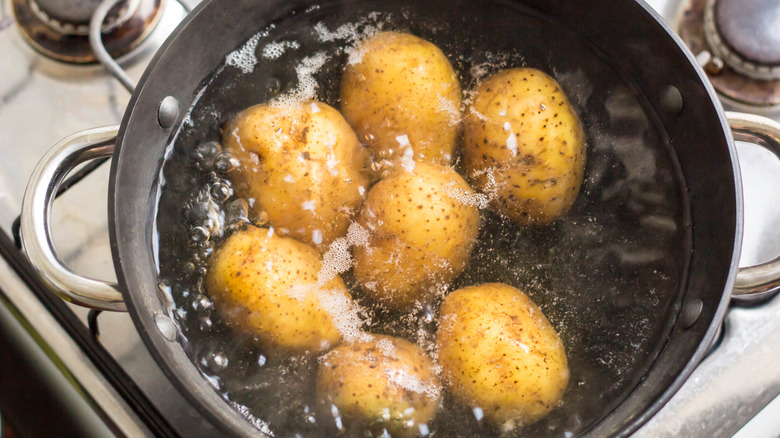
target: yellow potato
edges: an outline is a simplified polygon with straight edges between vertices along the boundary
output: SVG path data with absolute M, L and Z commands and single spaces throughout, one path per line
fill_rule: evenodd
M 569 380 L 569 372 L 564 347 L 558 335 L 538 307 L 521 291 L 505 284 L 484 284 L 457 290 L 448 295 L 441 307 L 437 337 L 438 359 L 441 366 L 443 382 L 457 399 L 473 408 L 479 408 L 487 420 L 506 431 L 536 422 L 559 405 Z
M 333 240 L 344 235 L 353 214 L 362 202 L 364 193 L 368 186 L 367 154 L 354 133 L 338 111 L 321 102 L 307 102 L 278 107 L 266 104 L 254 106 L 244 111 L 228 123 L 223 132 L 223 146 L 240 160 L 241 165 L 231 177 L 237 195 L 248 199 L 254 214 L 266 213 L 270 222 L 279 234 L 292 236 L 305 243 L 313 243 L 322 253 Z
M 461 89 L 456 75 L 448 59 L 434 44 L 413 35 L 393 32 L 383 32 L 361 44 L 356 50 L 361 58 L 358 62 L 348 64 L 342 77 L 340 94 L 342 112 L 362 141 L 372 151 L 377 162 L 383 160 L 396 161 L 405 155 L 412 154 L 415 161 L 447 165 L 451 162 L 460 124 Z M 410 146 L 412 152 L 406 152 Z
M 338 276 L 328 281 L 321 281 L 318 277 L 322 262 L 315 249 L 291 238 L 279 237 L 270 229 L 250 226 L 244 230 L 234 233 L 222 244 L 213 257 L 206 276 L 206 290 L 226 316 L 234 319 L 241 326 L 252 331 L 269 347 L 284 352 L 317 352 L 326 350 L 340 341 L 341 336 L 335 316 L 341 317 L 349 311 L 352 305 L 351 298 L 342 280 Z
M 416 436 L 427 427 L 427 423 L 432 420 L 438 407 L 441 390 L 431 359 L 416 345 L 399 338 L 375 335 L 372 340 L 336 347 L 321 359 L 317 374 L 316 387 L 317 399 L 324 416 L 332 416 L 338 427 L 340 417 L 342 430 L 352 427 L 367 427 L 380 434 L 384 429 L 394 437 Z
M 585 160 L 584 134 L 579 118 L 557 82 L 541 71 L 528 68 L 515 68 L 501 71 L 481 83 L 474 94 L 472 103 L 464 119 L 464 163 L 468 174 L 476 184 L 476 188 L 493 196 L 491 207 L 521 224 L 547 224 L 566 213 L 575 201 L 583 179 Z
M 415 302 L 429 302 L 439 293 L 443 293 L 450 282 L 463 270 L 475 243 L 479 226 L 479 211 L 473 203 L 474 193 L 465 181 L 452 168 L 417 162 L 413 169 L 400 169 L 379 182 L 369 192 L 357 220 L 370 234 L 368 245 L 354 247 L 354 273 L 363 290 L 370 296 L 390 308 L 407 311 Z

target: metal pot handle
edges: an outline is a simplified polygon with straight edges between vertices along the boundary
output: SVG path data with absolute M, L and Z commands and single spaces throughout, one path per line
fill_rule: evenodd
M 766 148 L 780 159 L 780 124 L 773 120 L 756 115 L 733 112 L 727 112 L 726 115 L 735 140 L 752 143 Z M 780 290 L 780 256 L 770 261 L 749 267 L 739 268 L 731 296 L 736 298 L 769 294 Z
M 51 208 L 58 188 L 70 171 L 83 162 L 112 155 L 119 127 L 114 125 L 81 131 L 64 139 L 54 146 L 41 160 L 36 167 L 27 186 L 23 199 L 21 219 L 21 237 L 23 248 L 28 258 L 44 281 L 53 291 L 66 300 L 82 306 L 103 310 L 126 311 L 126 307 L 118 285 L 81 276 L 68 269 L 60 260 L 53 246 L 50 219 Z

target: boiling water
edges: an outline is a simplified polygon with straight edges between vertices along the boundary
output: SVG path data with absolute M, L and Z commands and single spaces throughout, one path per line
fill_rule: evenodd
M 653 115 L 629 81 L 576 33 L 527 11 L 499 5 L 464 16 L 451 11 L 426 11 L 424 6 L 354 6 L 347 10 L 337 6 L 312 7 L 262 30 L 228 56 L 209 79 L 177 135 L 174 148 L 164 167 L 165 179 L 157 221 L 159 231 L 161 280 L 175 302 L 174 312 L 187 353 L 219 394 L 261 430 L 281 436 L 328 436 L 334 433 L 333 417 L 316 412 L 312 386 L 318 358 L 280 357 L 268 353 L 253 336 L 231 326 L 230 319 L 216 310 L 203 285 L 210 255 L 231 232 L 249 223 L 264 224 L 265 216 L 250 217 L 247 200 L 237 198 L 226 175 L 240 163 L 220 149 L 221 126 L 244 108 L 271 100 L 319 99 L 338 109 L 338 86 L 343 65 L 361 55 L 353 49 L 360 39 L 382 30 L 410 32 L 437 44 L 454 64 L 468 101 L 468 92 L 483 77 L 504 67 L 529 66 L 545 71 L 560 83 L 583 121 L 588 148 L 585 180 L 576 204 L 564 218 L 547 227 L 523 228 L 482 209 L 479 239 L 465 271 L 450 285 L 449 290 L 486 282 L 504 282 L 523 290 L 540 306 L 565 343 L 571 377 L 562 405 L 539 423 L 507 434 L 515 436 L 572 436 L 587 430 L 619 403 L 638 382 L 657 355 L 674 319 L 690 247 L 683 192 L 676 164 Z M 401 336 L 418 344 L 433 356 L 438 302 L 401 315 L 372 307 L 362 296 L 348 269 L 342 276 L 363 309 L 363 331 Z M 450 437 L 500 434 L 482 421 L 479 410 L 457 404 L 445 393 L 439 413 L 423 432 L 433 436 Z

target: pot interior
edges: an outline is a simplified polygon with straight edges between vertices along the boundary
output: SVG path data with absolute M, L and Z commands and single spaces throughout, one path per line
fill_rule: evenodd
M 148 162 L 153 159 L 127 149 L 139 141 L 154 145 L 157 173 L 143 183 L 159 194 L 143 212 L 142 243 L 147 243 L 142 262 L 118 256 L 133 313 L 165 369 L 209 414 L 233 432 L 255 428 L 283 435 L 330 436 L 334 431 L 331 418 L 316 412 L 312 385 L 318 358 L 276 355 L 239 328 L 214 304 L 203 284 L 209 258 L 233 229 L 236 195 L 220 196 L 219 187 L 230 187 L 230 175 L 214 156 L 214 142 L 220 143 L 224 123 L 246 108 L 278 97 L 314 98 L 339 109 L 339 82 L 352 46 L 367 35 L 379 30 L 406 31 L 435 43 L 454 66 L 466 98 L 481 79 L 503 68 L 532 66 L 557 79 L 583 122 L 587 147 L 586 176 L 577 202 L 566 216 L 546 227 L 522 227 L 483 208 L 478 242 L 464 272 L 453 281 L 449 290 L 487 282 L 507 283 L 525 292 L 540 306 L 565 344 L 571 377 L 561 406 L 538 423 L 514 431 L 509 436 L 605 435 L 628 431 L 674 391 L 676 374 L 684 374 L 703 354 L 699 343 L 708 343 L 723 307 L 723 291 L 729 281 L 735 239 L 715 239 L 711 236 L 735 236 L 737 200 L 734 194 L 732 153 L 710 91 L 667 30 L 637 3 L 577 7 L 568 2 L 490 2 L 471 3 L 350 1 L 282 7 L 262 15 L 238 1 L 234 13 L 259 14 L 264 18 L 239 24 L 232 41 L 208 51 L 212 64 L 182 68 L 199 40 L 214 37 L 194 30 L 212 4 L 202 6 L 151 66 L 134 108 L 126 116 L 115 181 L 116 199 L 132 195 L 121 180 L 127 161 Z M 341 275 L 371 319 L 363 328 L 371 333 L 395 335 L 417 343 L 432 355 L 438 304 L 403 314 L 373 308 L 348 271 Z M 175 89 L 189 108 L 175 131 L 140 135 L 133 115 Z M 499 435 L 464 405 L 445 395 L 441 409 L 428 428 L 441 436 Z M 695 298 L 704 302 L 703 314 L 692 327 L 674 326 L 681 305 Z M 168 314 L 178 326 L 178 342 L 162 341 L 147 315 Z M 115 212 L 117 252 L 130 238 Z M 680 110 L 663 99 L 671 86 L 682 94 Z M 229 17 L 212 18 L 210 26 L 227 25 Z M 717 212 L 719 220 L 703 219 L 705 211 Z M 706 163 L 698 155 L 707 144 Z M 188 30 L 196 39 L 183 43 Z M 731 202 L 717 205 L 716 195 Z M 151 292 L 139 299 L 140 288 Z

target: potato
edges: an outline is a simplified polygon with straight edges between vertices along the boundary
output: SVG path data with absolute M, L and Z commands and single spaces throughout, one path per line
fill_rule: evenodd
M 337 347 L 321 358 L 316 381 L 316 393 L 320 409 L 325 416 L 333 416 L 338 428 L 368 427 L 378 434 L 384 429 L 394 437 L 415 436 L 433 419 L 438 407 L 441 390 L 431 359 L 416 345 L 402 339 L 386 336 L 374 335 L 372 340 Z
M 372 187 L 357 220 L 370 233 L 368 245 L 354 247 L 354 275 L 366 294 L 391 309 L 407 310 L 416 302 L 429 303 L 437 294 L 445 291 L 449 283 L 463 270 L 475 243 L 479 225 L 479 210 L 471 202 L 474 193 L 465 181 L 451 168 L 418 162 L 412 170 L 399 169 Z
M 414 161 L 447 165 L 451 162 L 459 131 L 460 119 L 461 89 L 456 75 L 449 61 L 439 48 L 427 41 L 409 34 L 393 32 L 383 32 L 364 42 L 357 49 L 361 60 L 347 65 L 342 77 L 340 95 L 342 112 L 362 141 L 372 151 L 377 162 L 384 160 L 397 161 L 406 154 L 413 154 Z
M 321 102 L 306 102 L 298 105 L 290 104 L 284 106 L 258 105 L 245 110 L 227 124 L 223 132 L 223 144 L 226 150 L 238 158 L 242 164 L 231 177 L 237 195 L 248 199 L 252 212 L 257 215 L 265 212 L 278 233 L 294 237 L 302 242 L 315 244 L 322 253 L 333 240 L 345 234 L 351 218 L 363 200 L 363 195 L 369 186 L 366 150 L 359 144 L 355 134 L 337 110 Z
M 585 162 L 584 134 L 579 118 L 558 83 L 543 72 L 529 68 L 516 68 L 501 71 L 481 83 L 476 90 L 464 123 L 464 164 L 477 189 L 494 196 L 490 207 L 523 225 L 550 223 L 568 211 L 577 198 L 583 178 Z
M 454 291 L 445 298 L 440 310 L 439 326 L 436 337 L 439 364 L 442 368 L 442 379 L 456 399 L 474 408 L 480 408 L 486 419 L 505 430 L 536 422 L 559 405 L 569 380 L 569 373 L 565 351 L 561 340 L 540 309 L 521 291 L 505 284 L 484 284 Z
M 208 269 L 205 286 L 216 305 L 227 318 L 233 318 L 238 325 L 252 331 L 270 349 L 285 353 L 323 352 L 341 340 L 340 319 L 348 317 L 352 304 L 351 298 L 342 280 L 337 276 L 328 282 L 318 278 L 322 262 L 315 249 L 291 238 L 279 237 L 270 229 L 251 226 L 233 234 L 215 252 Z

